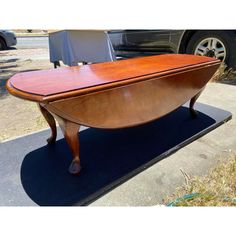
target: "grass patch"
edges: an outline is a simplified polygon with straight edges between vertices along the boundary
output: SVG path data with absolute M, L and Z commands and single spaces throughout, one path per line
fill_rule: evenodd
M 223 61 L 215 73 L 212 77 L 210 81 L 213 82 L 220 82 L 225 81 L 223 82 L 235 80 L 236 76 L 236 70 L 234 70 L 231 68 L 227 67 L 227 66 Z
M 211 79 L 211 82 L 215 82 L 227 79 L 228 75 L 231 73 L 232 69 L 226 67 L 228 66 L 223 62 L 222 62 L 217 70 Z
M 208 175 L 201 177 L 196 177 L 190 178 L 187 173 L 182 171 L 186 181 L 185 185 L 179 188 L 177 188 L 175 193 L 171 196 L 164 200 L 164 205 L 175 206 L 236 206 L 236 155 L 228 161 L 222 162 L 217 165 Z

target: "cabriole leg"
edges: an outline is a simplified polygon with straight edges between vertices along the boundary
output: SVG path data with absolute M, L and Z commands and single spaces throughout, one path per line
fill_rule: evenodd
M 55 143 L 57 134 L 56 123 L 54 118 L 51 114 L 51 113 L 46 110 L 41 104 L 38 104 L 40 110 L 42 114 L 46 120 L 51 129 L 51 137 L 47 139 L 48 144 L 52 144 Z
M 198 113 L 197 112 L 194 108 L 194 106 L 197 100 L 201 94 L 202 93 L 202 89 L 200 92 L 193 97 L 190 101 L 189 109 L 191 116 L 196 117 Z
M 66 140 L 72 153 L 73 159 L 71 164 L 69 168 L 69 172 L 72 174 L 77 175 L 80 173 L 81 167 L 79 153 L 79 138 L 78 136 L 80 125 L 69 121 L 62 118 L 56 116 L 56 118 L 60 126 Z

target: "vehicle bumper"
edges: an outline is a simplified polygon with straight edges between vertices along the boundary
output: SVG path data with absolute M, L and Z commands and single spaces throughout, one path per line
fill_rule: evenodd
M 8 47 L 9 47 L 13 46 L 17 44 L 17 39 L 15 34 L 13 33 L 7 33 L 6 36 L 6 42 Z

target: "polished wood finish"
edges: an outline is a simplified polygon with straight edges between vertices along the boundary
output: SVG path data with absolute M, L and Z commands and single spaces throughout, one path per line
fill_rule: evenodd
M 219 64 L 219 60 L 213 58 L 188 55 L 169 54 L 171 55 L 165 55 L 137 58 L 112 62 L 108 62 L 89 65 L 70 67 L 39 71 L 18 73 L 12 77 L 7 87 L 10 86 L 12 90 L 16 90 L 15 94 L 17 97 L 17 91 L 21 92 L 20 97 L 27 96 L 26 99 L 29 99 L 29 94 L 31 94 L 36 101 L 51 101 L 80 95 L 105 90 L 111 88 L 117 87 L 155 78 L 159 78 L 166 75 L 173 74 L 190 69 L 195 69 L 215 64 Z
M 40 110 L 42 114 L 46 120 L 48 124 L 51 129 L 51 134 L 50 138 L 47 139 L 48 144 L 52 144 L 56 142 L 57 132 L 56 124 L 55 120 L 53 116 L 49 111 L 48 113 L 48 110 L 44 108 L 44 105 L 39 103 L 38 105 Z
M 13 86 L 11 83 L 11 79 L 9 79 L 6 84 L 6 87 L 9 92 L 10 93 L 15 96 L 20 98 L 25 99 L 30 101 L 39 102 L 44 100 L 44 97 L 42 96 L 36 95 L 22 91 L 21 91 L 14 87 Z
M 190 100 L 190 115 L 197 116 L 193 106 L 206 84 L 211 78 L 221 63 L 218 59 L 189 55 L 161 55 L 127 60 L 66 68 L 61 68 L 53 70 L 49 70 L 23 73 L 13 76 L 7 83 L 7 88 L 9 92 L 18 97 L 33 101 L 38 102 L 42 113 L 52 130 L 52 136 L 48 139 L 49 143 L 55 142 L 56 136 L 54 117 L 58 122 L 72 153 L 73 159 L 70 167 L 69 172 L 73 174 L 78 174 L 81 169 L 79 153 L 79 140 L 78 133 L 80 125 L 85 125 L 89 127 L 106 128 L 111 129 L 129 127 L 145 123 L 159 118 L 174 110 L 189 100 Z
M 197 117 L 197 113 L 198 114 L 196 110 L 195 111 L 194 106 L 197 100 L 203 91 L 203 89 L 201 89 L 195 96 L 191 98 L 189 106 L 189 110 L 191 115 L 193 116 L 191 117 Z
M 60 117 L 61 116 L 54 115 L 59 124 L 59 125 L 68 144 L 72 154 L 73 159 L 71 164 L 68 170 L 72 174 L 77 175 L 79 174 L 81 169 L 79 153 L 79 136 L 78 136 L 80 125 L 77 124 L 65 119 Z
M 62 117 L 76 123 L 91 127 L 104 128 L 111 128 L 109 129 L 129 127 L 145 123 L 159 118 L 174 110 L 189 100 L 199 92 L 209 79 L 209 75 L 213 75 L 218 66 L 213 66 L 209 68 L 204 68 L 182 72 L 174 75 L 170 75 L 157 79 L 156 78 L 121 87 L 108 90 L 52 102 L 46 105 L 46 108 L 53 113 L 58 114 Z

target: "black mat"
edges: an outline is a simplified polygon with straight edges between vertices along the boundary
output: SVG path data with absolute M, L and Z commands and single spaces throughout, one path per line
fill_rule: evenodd
M 188 109 L 184 106 L 156 121 L 138 127 L 115 130 L 87 129 L 80 132 L 82 171 L 80 177 L 72 176 L 66 171 L 71 161 L 71 155 L 67 145 L 60 132 L 55 146 L 48 146 L 45 144 L 50 130 L 40 132 L 0 144 L 0 205 L 45 205 L 55 206 L 79 204 L 80 205 L 86 205 L 104 194 L 108 191 L 184 146 L 222 124 L 231 118 L 231 113 L 217 108 L 201 104 L 196 104 L 196 107 L 199 112 L 199 116 L 193 120 L 189 114 Z

